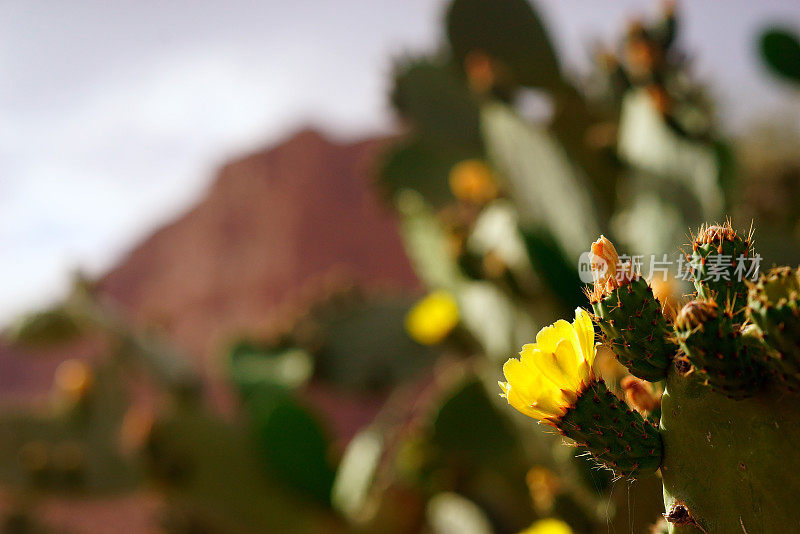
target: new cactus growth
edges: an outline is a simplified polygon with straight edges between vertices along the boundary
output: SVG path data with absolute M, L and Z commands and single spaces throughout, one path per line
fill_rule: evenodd
M 744 238 L 734 231 L 729 222 L 724 225 L 702 226 L 693 242 L 690 262 L 695 288 L 699 296 L 708 299 L 714 299 L 720 307 L 724 308 L 728 304 L 736 314 L 743 309 L 747 300 L 747 288 L 743 278 L 751 265 L 749 261 L 752 249 L 752 241 L 749 237 Z
M 659 430 L 635 412 L 630 412 L 591 370 L 577 379 L 581 387 L 560 389 L 567 404 L 554 414 L 536 411 L 548 375 L 534 379 L 526 375 L 553 361 L 559 362 L 567 351 L 542 349 L 523 351 L 521 361 L 511 360 L 503 367 L 509 384 L 501 384 L 510 403 L 522 412 L 545 421 L 592 452 L 595 457 L 619 475 L 631 478 L 659 468 L 662 476 L 666 520 L 671 534 L 787 533 L 800 531 L 800 509 L 797 505 L 800 431 L 800 399 L 796 394 L 800 380 L 800 272 L 778 267 L 753 284 L 745 281 L 758 257 L 753 254 L 750 237 L 742 237 L 727 223 L 723 226 L 703 226 L 694 242 L 690 261 L 696 292 L 673 321 L 661 315 L 661 307 L 644 280 L 627 264 L 620 263 L 612 244 L 604 237 L 593 245 L 597 269 L 593 291 L 589 293 L 595 312 L 595 320 L 620 361 L 636 376 L 665 383 L 659 407 L 656 395 L 647 395 L 645 411 L 660 412 Z M 629 402 L 650 387 L 630 377 L 623 387 Z M 569 339 L 562 320 L 551 328 Z

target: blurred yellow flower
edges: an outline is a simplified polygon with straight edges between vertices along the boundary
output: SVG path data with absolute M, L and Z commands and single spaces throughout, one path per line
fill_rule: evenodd
M 535 466 L 530 469 L 526 475 L 526 482 L 537 513 L 541 515 L 549 513 L 552 509 L 557 495 L 561 488 L 561 482 L 556 474 L 550 470 L 542 466 Z
M 544 328 L 536 335 L 536 343 L 524 345 L 518 359 L 511 358 L 502 367 L 507 382 L 499 382 L 502 394 L 514 408 L 526 415 L 551 424 L 561 418 L 583 390 L 594 378 L 592 367 L 596 352 L 592 320 L 587 312 L 579 308 L 575 312 L 575 319 L 571 324 L 564 320 L 560 320 L 550 326 Z
M 453 166 L 449 175 L 449 184 L 454 196 L 460 200 L 478 204 L 483 204 L 497 197 L 498 193 L 498 188 L 491 169 L 486 163 L 478 159 L 471 159 L 462 161 Z
M 430 294 L 414 305 L 405 317 L 405 327 L 410 337 L 421 344 L 432 345 L 441 342 L 459 324 L 459 315 L 458 306 L 451 294 L 443 290 L 439 290 Z
M 565 522 L 557 519 L 550 518 L 536 521 L 531 526 L 520 533 L 521 534 L 573 534 L 573 531 L 569 525 Z

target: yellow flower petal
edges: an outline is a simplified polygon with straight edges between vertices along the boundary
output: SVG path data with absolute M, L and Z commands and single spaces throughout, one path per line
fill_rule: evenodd
M 503 371 L 507 381 L 505 392 L 508 403 L 521 412 L 539 419 L 552 417 L 560 415 L 563 411 L 561 400 L 562 395 L 558 389 L 545 380 L 543 376 L 519 360 L 510 358 L 503 366 Z
M 588 312 L 580 308 L 576 308 L 575 313 L 575 319 L 573 323 L 574 329 L 579 340 L 580 350 L 590 368 L 593 364 L 596 353 L 595 334 L 592 320 Z
M 561 388 L 574 391 L 578 389 L 584 377 L 579 366 L 584 360 L 578 344 L 573 340 L 564 340 L 559 343 L 556 349 L 553 360 L 558 366 L 563 376 L 561 383 Z
M 575 333 L 571 324 L 564 320 L 558 320 L 552 325 L 544 328 L 540 330 L 536 337 L 536 345 L 542 352 L 554 352 L 559 342 L 563 339 L 568 338 Z
M 578 361 L 572 343 L 563 340 L 550 351 L 546 352 L 539 349 L 537 345 L 526 345 L 521 354 L 521 360 L 535 372 L 541 374 L 543 378 L 549 382 L 551 386 L 557 390 L 570 389 L 577 386 L 580 382 L 577 372 Z
M 595 356 L 594 331 L 590 315 L 582 309 L 576 309 L 574 323 L 561 320 L 538 332 L 535 343 L 524 345 L 518 359 L 511 358 L 502 366 L 506 381 L 499 383 L 503 395 L 513 407 L 525 414 L 538 419 L 559 419 L 576 399 L 581 390 L 593 377 L 591 369 Z

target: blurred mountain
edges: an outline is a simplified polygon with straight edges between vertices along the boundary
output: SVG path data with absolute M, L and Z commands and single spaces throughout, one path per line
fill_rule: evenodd
M 370 182 L 372 165 L 383 144 L 381 139 L 368 139 L 342 145 L 311 129 L 297 133 L 279 144 L 224 165 L 205 197 L 195 207 L 142 242 L 99 282 L 99 292 L 119 305 L 139 325 L 155 325 L 165 330 L 173 342 L 191 354 L 207 356 L 220 348 L 219 344 L 235 333 L 264 329 L 267 322 L 280 319 L 285 304 L 301 296 L 304 287 L 335 271 L 359 284 L 409 288 L 418 285 L 405 256 L 392 212 L 382 205 Z
M 375 138 L 340 144 L 308 128 L 273 146 L 224 164 L 206 194 L 194 207 L 151 234 L 96 283 L 99 298 L 117 308 L 135 327 L 154 330 L 195 361 L 210 382 L 215 399 L 223 392 L 217 371 L 226 344 L 241 335 L 270 332 L 288 316 L 302 312 L 302 305 L 331 279 L 351 281 L 361 287 L 406 290 L 419 288 L 403 250 L 393 212 L 383 203 L 371 181 L 375 158 L 380 155 L 386 140 Z M 0 396 L 22 399 L 46 395 L 56 364 L 67 357 L 92 358 L 103 356 L 83 342 L 57 349 L 14 350 L 0 343 Z M 337 415 L 350 418 L 360 405 L 356 399 L 353 409 Z M 322 390 L 315 395 L 325 399 L 329 394 Z M 364 416 L 354 417 L 362 424 Z M 343 426 L 356 427 L 355 421 Z

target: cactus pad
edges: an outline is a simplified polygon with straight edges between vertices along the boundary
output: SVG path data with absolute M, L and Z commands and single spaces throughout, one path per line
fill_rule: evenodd
M 732 400 L 708 389 L 696 373 L 685 375 L 674 369 L 668 377 L 662 403 L 661 431 L 664 447 L 664 457 L 661 469 L 667 518 L 671 523 L 671 534 L 726 534 L 774 534 L 800 531 L 800 509 L 797 505 L 797 471 L 800 467 L 797 446 L 800 441 L 800 413 L 797 409 L 798 397 L 766 387 L 756 396 L 742 400 Z
M 597 321 L 607 341 L 621 363 L 626 366 L 633 375 L 649 381 L 659 381 L 665 378 L 672 356 L 678 348 L 671 338 L 671 333 L 662 312 L 662 307 L 646 280 L 639 277 L 627 284 L 615 289 L 593 302 L 593 306 Z
M 780 267 L 772 270 L 758 281 L 751 289 L 749 294 L 748 315 L 763 335 L 764 339 L 775 351 L 769 354 L 766 360 L 766 365 L 775 376 L 776 381 L 791 391 L 800 391 L 800 273 L 787 267 Z
M 556 424 L 557 428 L 566 436 L 576 441 L 578 445 L 587 449 L 595 459 L 622 476 L 630 478 L 654 472 L 660 466 L 662 453 L 661 440 L 656 426 L 631 409 L 607 388 L 601 379 L 589 384 L 578 397 L 576 402 Z
M 742 336 L 740 325 L 733 322 L 733 315 L 730 309 L 720 310 L 717 303 L 712 300 L 698 300 L 687 303 L 677 317 L 675 323 L 675 330 L 681 346 L 700 377 L 708 383 L 711 388 L 733 399 L 740 399 L 755 395 L 763 380 L 763 371 L 760 363 L 764 357 L 764 350 L 753 338 Z

